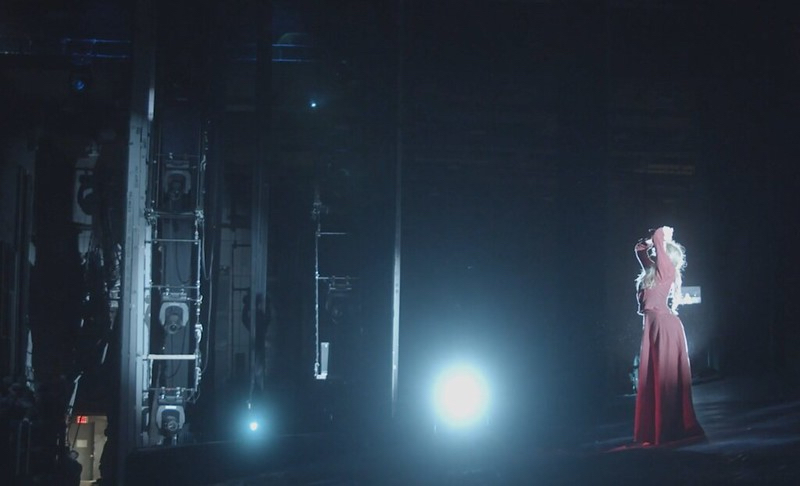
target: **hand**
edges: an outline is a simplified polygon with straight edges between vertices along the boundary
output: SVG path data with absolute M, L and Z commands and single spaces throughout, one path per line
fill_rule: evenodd
M 674 228 L 667 226 L 662 227 L 665 241 L 672 241 L 673 238 Z

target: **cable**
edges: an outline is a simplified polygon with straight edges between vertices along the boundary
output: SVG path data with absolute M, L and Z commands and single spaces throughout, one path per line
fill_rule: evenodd
M 173 261 L 175 268 L 176 275 L 181 285 L 190 285 L 190 277 L 184 279 L 181 273 L 179 262 L 178 263 L 179 258 L 177 258 L 179 254 L 178 247 L 180 243 L 176 242 L 172 242 L 172 245 L 174 245 L 175 255 Z
M 186 347 L 187 337 L 190 331 L 185 330 L 183 334 L 183 339 L 180 348 L 180 352 L 188 352 L 188 349 Z M 178 359 L 176 370 L 169 375 L 164 378 L 168 380 L 174 378 L 178 373 L 182 367 L 183 361 Z M 170 334 L 169 339 L 173 339 L 176 337 Z
M 210 344 L 210 336 L 212 329 L 212 325 L 211 325 L 213 302 L 213 284 L 210 279 L 208 282 L 209 291 L 208 292 L 208 303 L 207 312 L 208 316 L 206 336 L 205 343 L 205 351 L 203 357 L 204 358 L 203 367 L 200 374 L 204 374 L 208 367 L 210 359 L 209 360 Z

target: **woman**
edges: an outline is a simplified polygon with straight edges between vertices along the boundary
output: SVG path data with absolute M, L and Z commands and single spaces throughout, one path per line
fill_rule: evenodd
M 638 308 L 638 313 L 643 316 L 643 334 L 640 355 L 634 429 L 634 441 L 643 445 L 659 445 L 680 440 L 704 437 L 704 431 L 697 421 L 693 407 L 691 389 L 691 373 L 684 328 L 677 314 L 681 293 L 681 272 L 685 264 L 684 247 L 672 240 L 673 228 L 666 226 L 656 229 L 651 238 L 640 240 L 635 248 L 642 270 L 636 281 Z

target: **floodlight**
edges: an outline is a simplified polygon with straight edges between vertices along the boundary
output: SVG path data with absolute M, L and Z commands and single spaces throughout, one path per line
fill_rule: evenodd
M 187 304 L 183 302 L 167 301 L 161 304 L 159 315 L 159 319 L 167 334 L 173 335 L 187 326 L 189 318 L 189 309 Z
M 442 422 L 453 427 L 461 427 L 468 426 L 478 423 L 485 417 L 488 406 L 489 398 L 488 388 L 482 375 L 470 366 L 459 365 L 446 370 L 437 380 L 434 390 L 434 399 L 437 412 Z
M 268 425 L 265 419 L 264 410 L 251 403 L 247 403 L 247 408 L 240 417 L 239 425 L 243 439 L 249 442 L 262 440 L 268 431 L 265 427 Z
M 184 405 L 185 405 L 185 398 L 180 388 L 170 389 L 162 388 L 159 393 L 155 402 L 156 410 L 156 424 L 162 435 L 169 440 L 175 443 L 177 435 L 185 425 L 186 421 Z

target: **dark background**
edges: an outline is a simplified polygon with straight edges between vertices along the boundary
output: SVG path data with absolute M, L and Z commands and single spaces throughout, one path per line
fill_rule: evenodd
M 278 380 L 290 401 L 303 402 L 307 392 L 309 319 L 312 222 L 309 217 L 315 184 L 320 184 L 335 223 L 356 235 L 345 267 L 362 276 L 359 383 L 379 417 L 388 414 L 395 168 L 401 162 L 402 268 L 400 362 L 400 411 L 423 414 L 432 371 L 451 358 L 473 359 L 486 367 L 505 421 L 545 427 L 591 421 L 598 400 L 630 392 L 628 373 L 641 336 L 632 285 L 639 268 L 631 249 L 647 229 L 670 224 L 689 253 L 684 284 L 702 286 L 703 303 L 682 310 L 696 375 L 765 372 L 794 383 L 800 372 L 798 324 L 793 300 L 799 289 L 796 170 L 800 38 L 795 25 L 799 8 L 790 2 L 722 1 L 436 1 L 271 2 L 272 43 L 288 32 L 308 34 L 319 62 L 309 67 L 274 66 L 270 93 L 271 127 L 263 127 L 252 112 L 260 93 L 253 74 L 252 46 L 263 32 L 266 2 L 171 2 L 158 8 L 160 77 L 163 91 L 212 114 L 219 123 L 211 146 L 225 178 L 215 187 L 230 221 L 249 221 L 248 176 L 261 130 L 270 130 L 270 276 L 278 315 L 293 326 L 281 335 Z M 90 92 L 71 93 L 68 80 L 77 65 L 57 48 L 63 38 L 132 39 L 132 1 L 14 1 L 3 3 L 0 36 L 7 46 L 0 60 L 0 93 L 5 193 L 14 189 L 12 148 L 23 141 L 36 148 L 34 232 L 37 259 L 30 278 L 30 325 L 35 335 L 37 371 L 42 375 L 70 374 L 78 367 L 79 257 L 69 213 L 72 163 L 87 141 L 109 127 L 125 136 L 132 66 L 129 58 L 92 59 Z M 119 188 L 125 141 L 118 139 L 118 155 L 107 162 L 108 186 Z M 123 200 L 110 197 L 109 234 L 120 234 Z M 14 209 L 3 202 L 3 241 L 11 248 Z M 311 97 L 321 99 L 321 110 L 309 114 L 306 103 Z M 43 48 L 35 52 L 18 47 L 21 40 Z

